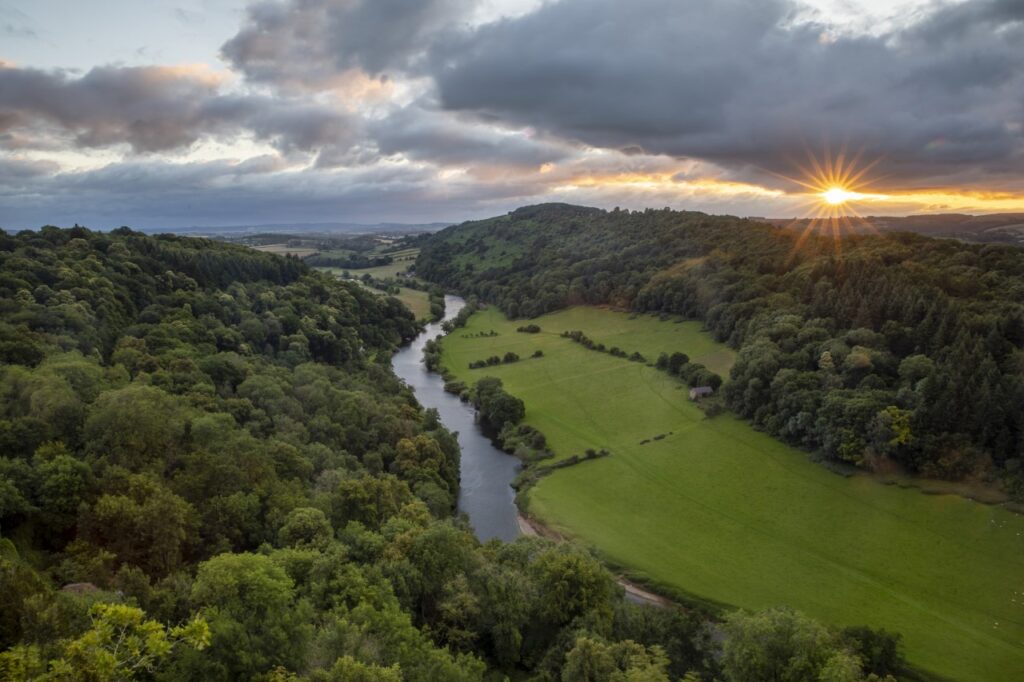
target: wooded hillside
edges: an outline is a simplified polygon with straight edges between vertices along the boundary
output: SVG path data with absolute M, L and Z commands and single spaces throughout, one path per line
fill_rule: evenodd
M 1024 251 L 1010 246 L 973 245 L 906 234 L 830 237 L 800 234 L 741 219 L 667 210 L 610 211 L 558 204 L 525 207 L 502 217 L 454 226 L 439 233 L 424 246 L 417 264 L 418 275 L 495 304 L 512 317 L 530 317 L 575 304 L 607 304 L 635 310 L 669 313 L 702 320 L 717 337 L 740 351 L 725 392 L 729 407 L 780 438 L 856 466 L 875 468 L 894 462 L 920 475 L 951 479 L 979 478 L 1003 484 L 1019 500 L 1024 494 Z

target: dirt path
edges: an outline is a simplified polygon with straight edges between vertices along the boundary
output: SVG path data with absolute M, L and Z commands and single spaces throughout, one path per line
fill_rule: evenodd
M 674 604 L 668 599 L 647 590 L 621 576 L 617 576 L 616 581 L 624 589 L 627 599 L 635 603 L 659 607 L 666 607 Z M 516 516 L 521 534 L 527 536 L 541 536 L 559 542 L 566 541 L 563 536 L 535 521 L 530 519 L 520 513 Z

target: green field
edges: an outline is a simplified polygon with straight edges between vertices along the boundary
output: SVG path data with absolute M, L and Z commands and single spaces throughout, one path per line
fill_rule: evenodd
M 300 258 L 304 258 L 318 252 L 315 249 L 306 247 L 291 247 L 286 244 L 271 244 L 269 245 L 257 246 L 251 247 L 255 250 L 280 255 L 292 255 Z
M 355 277 L 360 277 L 365 274 L 369 274 L 373 277 L 379 279 L 394 277 L 401 273 L 405 272 L 410 266 L 414 265 L 420 249 L 406 249 L 386 254 L 393 258 L 393 262 L 387 265 L 380 266 L 362 269 L 353 269 L 349 272 Z
M 382 255 L 388 255 L 393 258 L 393 262 L 387 265 L 365 268 L 354 268 L 322 267 L 316 268 L 331 273 L 341 276 L 345 271 L 355 278 L 368 274 L 377 279 L 384 279 L 394 277 L 400 273 L 404 273 L 410 266 L 414 265 L 419 252 L 419 248 L 410 248 L 389 253 L 385 253 L 376 251 L 370 252 L 369 256 Z
M 394 297 L 398 299 L 415 315 L 416 319 L 427 319 L 430 314 L 430 307 L 429 294 L 425 291 L 414 289 L 407 287 L 401 287 L 398 294 Z M 368 290 L 381 295 L 385 295 L 384 291 L 370 286 L 359 280 L 351 280 L 359 284 Z M 341 276 L 341 270 L 337 268 L 325 268 L 316 268 L 319 270 Z
M 425 319 L 429 317 L 430 313 L 430 305 L 428 293 L 420 290 L 402 287 L 399 294 L 396 297 L 411 310 L 417 319 Z
M 527 422 L 542 430 L 559 457 L 607 447 L 612 456 L 559 470 L 543 479 L 529 494 L 530 512 L 553 528 L 597 548 L 608 560 L 674 593 L 751 609 L 787 604 L 836 625 L 868 624 L 902 633 L 909 661 L 922 669 L 957 680 L 1024 680 L 1024 517 L 950 495 L 927 495 L 860 476 L 843 478 L 808 460 L 806 454 L 784 445 L 727 414 L 710 420 L 688 400 L 681 383 L 652 367 L 592 351 L 556 335 L 564 329 L 582 329 L 591 338 L 654 358 L 658 352 L 679 350 L 717 370 L 728 366 L 731 355 L 700 332 L 698 326 L 581 307 L 537 318 L 544 334 L 524 334 L 492 308 L 477 314 L 444 341 L 444 365 L 468 383 L 488 374 L 502 378 L 508 390 L 526 401 Z M 511 365 L 468 371 L 468 362 L 512 350 L 525 359 Z M 471 335 L 494 329 L 499 336 L 479 338 Z M 527 359 L 534 349 L 544 350 L 544 358 Z M 640 446 L 640 441 L 664 434 L 665 438 Z

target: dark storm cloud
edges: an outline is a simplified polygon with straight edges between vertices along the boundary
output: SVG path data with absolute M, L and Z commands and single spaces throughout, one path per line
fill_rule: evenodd
M 316 87 L 336 77 L 338 73 L 357 67 L 375 77 L 392 69 L 403 70 L 434 41 L 443 30 L 475 4 L 475 0 L 291 0 L 287 2 L 259 2 L 249 7 L 247 20 L 241 31 L 223 46 L 221 55 L 253 81 L 291 87 Z
M 136 152 L 157 152 L 187 147 L 207 135 L 231 136 L 248 132 L 285 150 L 316 151 L 326 146 L 351 144 L 357 124 L 342 111 L 309 101 L 296 102 L 266 96 L 221 94 L 222 80 L 205 70 L 187 67 L 97 67 L 80 76 L 68 73 L 0 66 L 0 145 L 9 148 L 54 147 L 53 136 L 68 136 L 77 147 L 103 147 L 127 143 Z
M 410 106 L 395 112 L 387 118 L 375 121 L 368 125 L 367 131 L 373 138 L 379 152 L 383 155 L 402 154 L 412 159 L 447 165 L 489 165 L 527 168 L 564 160 L 574 152 L 565 142 L 532 138 L 523 134 L 506 131 L 472 121 L 463 121 L 447 113 Z
M 794 5 L 783 0 L 718 0 L 712 3 L 671 0 L 560 0 L 524 16 L 487 25 L 433 46 L 431 63 L 442 107 L 538 129 L 592 145 L 708 159 L 735 169 L 793 172 L 795 161 L 805 161 L 805 148 L 821 155 L 824 143 L 863 151 L 865 158 L 884 157 L 879 167 L 894 184 L 968 182 L 1019 184 L 1024 116 L 1024 7 L 1020 0 L 983 0 L 939 8 L 917 24 L 885 36 L 855 36 L 829 33 L 825 26 L 795 22 Z

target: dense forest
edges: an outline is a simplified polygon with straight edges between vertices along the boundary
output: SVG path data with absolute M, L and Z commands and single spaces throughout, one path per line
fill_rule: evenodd
M 714 628 L 702 612 L 636 606 L 625 601 L 611 574 L 586 550 L 537 538 L 481 545 L 454 512 L 459 482 L 458 442 L 392 373 L 390 352 L 418 331 L 411 314 L 396 301 L 313 271 L 298 261 L 212 241 L 135 233 L 46 228 L 0 238 L 0 678 L 23 680 L 233 679 L 246 680 L 416 681 L 505 679 L 572 680 L 764 679 L 765 671 L 786 671 L 787 679 L 853 680 L 899 670 L 898 638 L 859 627 L 836 632 L 787 609 L 729 616 Z
M 1019 501 L 1024 493 L 1024 251 L 1012 246 L 966 244 L 909 234 L 823 236 L 777 229 L 764 223 L 671 210 L 611 211 L 558 204 L 522 208 L 504 216 L 448 228 L 424 244 L 417 265 L 418 276 L 499 306 L 508 316 L 528 318 L 575 304 L 600 304 L 703 320 L 715 337 L 739 350 L 739 358 L 724 389 L 728 406 L 775 436 L 838 461 L 870 469 L 898 468 L 932 478 L 983 480 L 1003 487 Z

